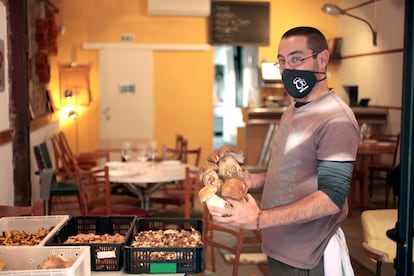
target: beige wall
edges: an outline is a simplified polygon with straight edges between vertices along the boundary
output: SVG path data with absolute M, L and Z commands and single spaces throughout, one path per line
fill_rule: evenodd
M 371 32 L 368 26 L 364 23 L 347 16 L 343 16 L 339 17 L 338 29 L 338 36 L 343 37 L 342 55 L 346 57 L 338 62 L 338 74 L 336 86 L 336 92 L 346 97 L 342 85 L 359 85 L 359 98 L 370 98 L 370 105 L 392 106 L 401 107 L 402 93 L 402 75 L 404 24 L 404 0 L 384 0 L 348 12 L 366 19 L 377 29 L 378 35 L 378 41 L 377 46 L 373 45 Z M 382 131 L 395 133 L 400 131 L 400 123 L 401 111 L 390 110 L 389 123 Z M 342 8 L 346 8 L 356 6 L 361 1 L 353 0 L 342 0 L 340 4 Z

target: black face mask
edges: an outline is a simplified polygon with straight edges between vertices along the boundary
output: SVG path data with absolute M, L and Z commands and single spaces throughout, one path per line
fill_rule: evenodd
M 310 93 L 317 82 L 321 81 L 326 79 L 326 72 L 320 72 L 304 70 L 284 69 L 282 76 L 282 80 L 286 89 L 290 95 L 294 98 L 302 98 L 306 97 Z M 319 80 L 316 79 L 315 74 L 325 74 L 325 77 Z

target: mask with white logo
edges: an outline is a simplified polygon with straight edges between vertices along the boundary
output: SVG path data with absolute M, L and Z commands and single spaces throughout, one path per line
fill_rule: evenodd
M 325 79 L 326 79 L 326 72 L 319 72 L 303 70 L 284 69 L 282 76 L 282 80 L 286 89 L 290 95 L 294 98 L 303 98 L 307 96 L 312 90 L 316 83 Z M 319 80 L 316 79 L 315 74 L 325 74 L 325 77 Z

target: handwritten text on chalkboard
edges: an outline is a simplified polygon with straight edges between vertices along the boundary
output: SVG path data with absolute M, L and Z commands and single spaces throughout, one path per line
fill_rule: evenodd
M 270 2 L 241 2 L 213 1 L 211 6 L 210 25 L 210 40 L 211 44 L 220 44 L 241 45 L 245 44 L 254 45 L 269 45 L 269 33 L 270 11 Z

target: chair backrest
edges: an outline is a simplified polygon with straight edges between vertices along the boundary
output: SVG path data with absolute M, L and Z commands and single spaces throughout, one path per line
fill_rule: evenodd
M 65 176 L 63 177 L 69 178 L 73 177 L 75 172 L 74 171 L 74 166 L 72 157 L 68 155 L 68 154 L 63 146 L 58 134 L 55 134 L 50 137 L 52 144 L 54 153 L 56 170 L 58 175 Z
M 78 183 L 79 191 L 80 208 L 82 215 L 88 215 L 90 208 L 95 207 L 98 205 L 105 205 L 107 215 L 111 215 L 112 213 L 111 192 L 109 178 L 109 171 L 107 166 L 103 167 L 97 168 L 90 170 L 84 170 L 75 165 L 75 170 Z
M 196 148 L 192 149 L 188 149 L 188 141 L 181 135 L 177 135 L 176 140 L 176 148 L 171 148 L 164 145 L 162 148 L 162 159 L 165 160 L 179 160 L 184 163 L 187 163 L 192 164 L 196 166 L 200 166 L 199 165 L 201 154 L 201 147 Z
M 169 147 L 164 145 L 162 148 L 162 159 L 165 160 L 182 160 L 182 154 L 183 146 L 186 140 L 182 135 L 178 134 L 176 135 L 175 148 Z
M 204 263 L 205 267 L 207 264 L 207 252 L 209 245 L 211 251 L 209 256 L 214 256 L 214 247 L 224 249 L 234 254 L 233 271 L 232 275 L 237 276 L 238 272 L 240 257 L 241 252 L 244 238 L 244 229 L 230 228 L 215 223 L 205 204 L 204 203 L 203 220 L 204 246 L 205 246 Z M 217 231 L 232 235 L 236 238 L 236 246 L 233 246 L 225 242 L 229 240 L 225 239 L 220 240 L 215 237 L 214 234 Z M 213 267 L 213 271 L 215 270 L 214 257 L 211 260 Z
M 194 198 L 198 195 L 198 191 L 203 187 L 203 183 L 199 180 L 198 174 L 198 170 L 196 169 L 192 169 L 188 167 L 187 166 L 185 170 L 184 189 L 184 218 L 189 219 L 191 215 L 191 210 L 193 203 Z
M 177 134 L 176 137 L 176 142 L 175 149 L 178 150 L 182 150 L 183 144 L 186 140 L 183 135 L 179 134 Z M 181 156 L 178 156 L 178 159 L 181 159 Z
M 62 148 L 69 157 L 73 158 L 74 155 L 72 150 L 71 149 L 67 139 L 63 131 L 59 131 L 57 135 L 59 140 L 62 147 Z
M 192 149 L 188 149 L 188 145 L 186 139 L 183 143 L 182 152 L 182 156 L 181 161 L 184 163 L 188 163 L 193 165 L 197 167 L 199 166 L 200 159 L 201 155 L 201 147 L 196 148 Z M 193 162 L 190 162 L 190 158 L 191 160 Z
M 182 150 L 180 149 L 171 148 L 164 145 L 163 147 L 162 145 L 162 159 L 165 160 L 181 160 L 182 154 Z
M 34 151 L 34 154 L 38 168 L 39 172 L 43 170 L 44 169 L 50 169 L 52 168 L 52 164 L 49 152 L 47 146 L 48 145 L 44 142 L 40 144 L 33 147 Z
M 397 165 L 397 161 L 398 153 L 400 142 L 400 133 L 396 133 L 398 134 L 385 134 L 373 135 L 372 138 L 373 139 L 377 140 L 379 142 L 384 142 L 389 143 L 393 145 L 390 149 L 386 154 L 392 156 L 392 165 L 395 166 Z
M 43 215 L 43 209 L 42 211 L 43 204 L 42 200 L 37 200 L 33 205 L 29 206 L 16 206 L 0 205 L 0 217 L 21 216 L 26 216 L 31 215 L 36 216 Z

